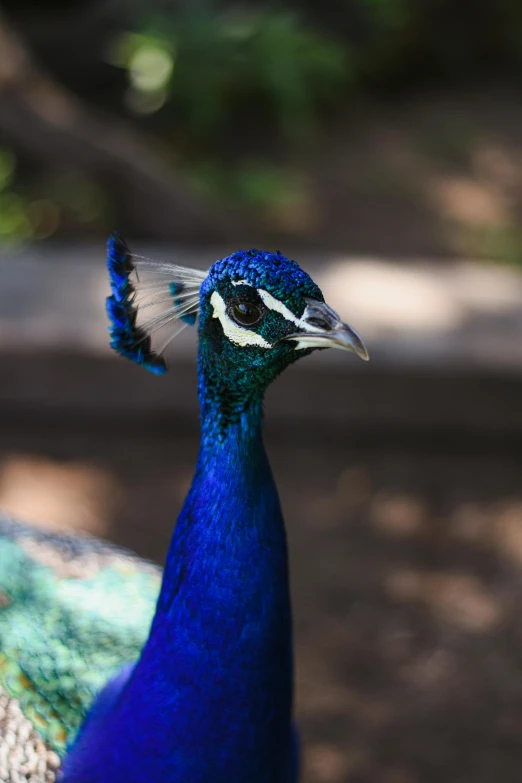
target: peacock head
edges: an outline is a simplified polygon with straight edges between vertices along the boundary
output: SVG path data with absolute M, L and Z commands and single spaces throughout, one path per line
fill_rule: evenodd
M 215 262 L 207 273 L 166 262 L 157 262 L 132 254 L 119 235 L 113 235 L 109 241 L 108 263 L 112 292 L 106 303 L 111 323 L 111 346 L 118 352 L 159 375 L 167 370 L 162 354 L 168 344 L 185 326 L 192 325 L 199 319 L 199 357 L 200 379 L 213 388 L 226 390 L 229 399 L 239 406 L 241 401 L 264 389 L 290 363 L 316 349 L 332 347 L 350 351 L 367 361 L 368 353 L 359 335 L 326 304 L 321 290 L 297 263 L 281 255 L 254 250 L 240 251 Z M 153 348 L 155 334 L 162 331 L 168 332 L 167 339 Z M 140 322 L 150 307 L 159 310 L 150 319 Z

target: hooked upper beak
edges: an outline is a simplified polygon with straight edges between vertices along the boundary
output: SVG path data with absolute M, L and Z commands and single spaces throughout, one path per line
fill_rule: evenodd
M 296 350 L 313 347 L 322 348 L 338 348 L 352 352 L 365 361 L 369 361 L 369 354 L 361 338 L 353 328 L 341 321 L 337 313 L 324 303 L 311 299 L 306 299 L 306 308 L 300 319 L 300 326 L 304 330 L 290 335 L 283 339 L 296 341 Z

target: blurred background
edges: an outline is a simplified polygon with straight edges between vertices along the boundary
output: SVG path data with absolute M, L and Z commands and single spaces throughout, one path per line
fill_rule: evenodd
M 298 715 L 305 740 L 305 783 L 515 783 L 522 771 L 522 5 L 508 0 L 296 0 L 292 2 L 160 0 L 3 0 L 0 14 L 0 506 L 22 518 L 55 529 L 73 528 L 104 536 L 162 564 L 174 522 L 189 485 L 198 445 L 194 334 L 180 337 L 172 347 L 169 375 L 157 379 L 109 354 L 106 328 L 104 242 L 115 227 L 142 253 L 204 268 L 239 247 L 279 248 L 313 274 L 331 305 L 363 335 L 373 360 L 367 366 L 338 351 L 310 358 L 287 371 L 267 394 L 267 441 L 289 528 L 295 617 Z

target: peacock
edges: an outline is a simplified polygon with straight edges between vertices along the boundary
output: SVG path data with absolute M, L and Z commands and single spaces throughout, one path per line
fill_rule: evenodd
M 52 535 L 9 518 L 0 516 L 0 781 L 11 783 L 53 783 L 296 783 L 299 776 L 299 741 L 292 715 L 293 687 L 292 624 L 285 529 L 277 491 L 262 441 L 262 405 L 265 388 L 290 364 L 315 350 L 331 347 L 349 350 L 366 361 L 369 355 L 360 337 L 325 303 L 321 290 L 298 265 L 278 252 L 239 251 L 216 262 L 205 272 L 133 254 L 119 234 L 114 234 L 107 245 L 111 294 L 107 300 L 111 345 L 116 352 L 159 376 L 166 372 L 165 349 L 174 335 L 198 322 L 198 391 L 201 414 L 200 450 L 192 483 L 174 530 L 163 571 L 130 553 L 86 536 Z

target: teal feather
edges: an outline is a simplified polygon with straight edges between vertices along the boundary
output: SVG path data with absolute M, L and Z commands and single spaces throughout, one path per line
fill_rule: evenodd
M 43 742 L 42 753 L 51 750 L 61 756 L 76 733 L 98 692 L 122 665 L 137 658 L 148 634 L 160 585 L 161 573 L 159 568 L 124 551 L 87 537 L 50 535 L 0 516 L 0 720 L 2 716 L 1 698 L 3 694 L 18 703 L 22 714 Z

